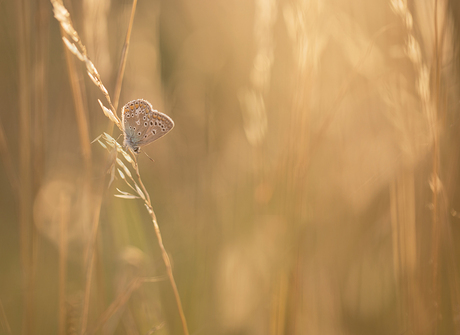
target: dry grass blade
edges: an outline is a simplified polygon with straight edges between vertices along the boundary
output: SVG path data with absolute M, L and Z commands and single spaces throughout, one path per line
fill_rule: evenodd
M 117 115 L 113 113 L 113 111 L 104 106 L 100 100 L 98 98 L 98 101 L 104 113 L 111 121 L 117 125 L 120 130 L 122 130 L 121 122 Z
M 83 44 L 77 32 L 73 27 L 69 12 L 67 10 L 64 6 L 61 0 L 51 0 L 53 7 L 55 17 L 59 22 L 63 31 L 70 36 L 74 43 L 72 43 L 64 36 L 62 36 L 64 44 L 70 52 L 77 56 L 77 58 L 85 63 L 87 69 L 87 73 L 93 82 L 101 91 L 103 93 L 112 109 L 113 113 L 116 115 L 115 109 L 112 104 L 109 93 L 103 84 L 99 74 L 96 68 L 87 55 L 86 48 Z
M 125 174 L 127 174 L 131 179 L 133 178 L 131 173 L 124 163 L 120 160 L 122 159 L 117 158 L 116 161 L 119 166 L 124 170 Z
M 131 194 L 127 193 L 128 194 L 115 194 L 114 196 L 119 198 L 128 199 L 141 199 L 137 196 L 135 196 Z M 124 193 L 126 193 L 125 191 Z
M 132 157 L 132 156 L 127 153 L 127 152 L 123 150 L 122 146 L 112 137 L 108 134 L 104 132 L 102 135 L 102 137 L 106 142 L 109 146 L 116 149 L 118 153 L 122 154 L 123 158 L 134 167 L 135 167 L 135 162 Z
M 85 57 L 81 54 L 76 45 L 68 40 L 66 37 L 62 37 L 62 39 L 65 44 L 70 51 L 71 52 L 75 55 L 76 55 L 79 60 L 81 61 L 85 61 Z

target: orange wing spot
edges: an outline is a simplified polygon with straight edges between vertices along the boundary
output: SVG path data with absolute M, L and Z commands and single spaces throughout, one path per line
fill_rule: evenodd
M 128 107 L 132 110 L 135 108 L 133 107 L 135 106 L 131 105 Z
M 137 103 L 135 103 L 135 107 L 138 108 L 139 108 L 139 104 Z
M 157 118 L 157 116 L 155 115 L 153 115 L 153 118 Z
M 129 111 L 128 107 L 125 107 L 124 112 L 128 112 Z

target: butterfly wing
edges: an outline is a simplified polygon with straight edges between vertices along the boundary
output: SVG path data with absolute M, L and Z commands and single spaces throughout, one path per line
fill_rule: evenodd
M 143 125 L 148 128 L 146 130 L 142 135 L 139 143 L 141 146 L 146 145 L 152 142 L 165 135 L 174 127 L 174 123 L 172 119 L 168 116 L 153 109 L 147 116 L 146 114 L 146 119 L 142 118 L 144 122 Z
M 150 143 L 165 135 L 167 133 L 174 127 L 174 122 L 170 117 L 153 109 L 150 103 L 142 99 L 138 99 L 127 103 L 123 108 L 122 118 L 124 130 L 124 144 L 132 149 L 137 153 L 141 147 Z

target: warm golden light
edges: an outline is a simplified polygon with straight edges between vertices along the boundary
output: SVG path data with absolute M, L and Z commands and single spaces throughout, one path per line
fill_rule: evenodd
M 411 1 L 403 0 L 212 0 L 152 1 L 70 0 L 2 1 L 1 74 L 3 105 L 0 122 L 0 334 L 226 334 L 231 335 L 460 334 L 459 256 L 460 220 L 459 154 L 460 136 L 458 43 L 460 7 L 454 0 Z

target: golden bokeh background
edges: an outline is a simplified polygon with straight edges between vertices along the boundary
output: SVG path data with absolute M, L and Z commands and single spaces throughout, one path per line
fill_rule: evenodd
M 407 334 L 460 334 L 460 286 L 459 270 L 460 206 L 459 167 L 460 128 L 458 39 L 460 7 L 455 1 L 354 0 L 204 0 L 138 1 L 134 17 L 119 102 L 115 93 L 133 2 L 126 0 L 66 0 L 62 2 L 120 116 L 121 105 L 141 97 L 174 119 L 175 128 L 166 136 L 143 149 L 137 160 L 168 252 L 190 334 L 266 335 Z M 103 114 L 98 99 L 107 107 L 108 101 L 87 74 L 87 68 L 63 43 L 62 36 L 69 36 L 54 16 L 52 0 L 1 0 L 0 113 L 0 334 L 184 334 L 183 328 L 150 215 L 141 200 L 117 198 L 119 190 L 133 193 L 115 170 L 115 153 L 92 141 L 105 131 L 122 143 L 119 129 Z

